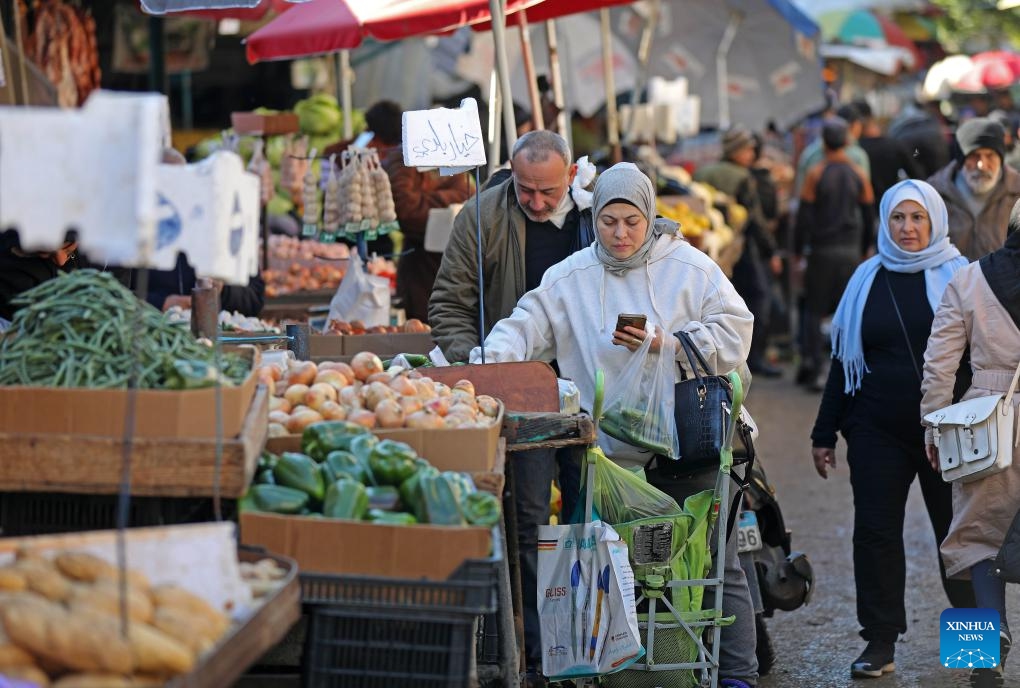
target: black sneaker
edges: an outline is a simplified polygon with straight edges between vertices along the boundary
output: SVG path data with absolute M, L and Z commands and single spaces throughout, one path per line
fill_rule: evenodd
M 851 677 L 872 678 L 877 678 L 886 673 L 890 673 L 895 670 L 894 655 L 895 647 L 893 642 L 874 640 L 868 642 L 866 649 L 851 665 Z
M 1010 653 L 1012 639 L 1011 634 L 1008 628 L 1002 628 L 1000 631 L 1000 666 L 1004 668 L 1009 651 Z

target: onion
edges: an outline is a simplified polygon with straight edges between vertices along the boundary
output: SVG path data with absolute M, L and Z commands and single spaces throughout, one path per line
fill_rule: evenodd
M 455 394 L 459 390 L 464 392 L 473 397 L 476 395 L 474 384 L 470 380 L 462 379 L 454 383 L 453 390 Z
M 368 384 L 375 382 L 379 382 L 387 384 L 392 380 L 392 376 L 386 372 L 382 372 L 378 373 L 374 373 L 370 375 L 365 379 L 365 383 Z
M 405 416 L 424 409 L 424 404 L 417 396 L 400 396 L 397 400 L 400 405 Z
M 347 408 L 333 401 L 326 400 L 318 410 L 325 420 L 346 420 L 348 416 Z
M 424 377 L 413 381 L 417 391 L 417 395 L 420 399 L 425 400 L 431 399 L 437 397 L 433 382 L 428 378 Z
M 370 375 L 384 371 L 382 361 L 374 353 L 368 352 L 359 352 L 353 358 L 350 364 L 355 376 L 358 380 L 365 381 Z
M 305 384 L 293 384 L 287 388 L 284 394 L 284 398 L 290 403 L 292 407 L 299 405 L 304 403 L 305 395 L 309 391 L 309 387 Z
M 314 381 L 316 384 L 321 383 L 325 383 L 330 385 L 339 390 L 349 385 L 351 380 L 338 370 L 332 369 L 326 369 L 324 370 L 320 367 L 319 371 Z
M 286 426 L 287 430 L 294 434 L 300 434 L 309 425 L 315 422 L 323 421 L 323 417 L 315 411 L 304 411 L 291 415 Z
M 339 400 L 341 404 L 350 408 L 363 408 L 363 403 L 358 388 L 353 386 L 348 386 L 339 391 Z
M 290 434 L 284 424 L 274 422 L 270 422 L 268 428 L 268 437 L 272 438 L 279 437 L 284 437 Z
M 381 428 L 398 428 L 403 427 L 405 419 L 403 409 L 396 399 L 382 399 L 375 408 L 375 412 L 378 423 Z
M 439 382 L 434 382 L 434 388 L 437 396 L 442 397 L 448 398 L 452 395 L 452 391 L 446 384 Z
M 403 375 L 400 375 L 393 378 L 389 383 L 389 387 L 401 395 L 406 396 L 413 396 L 416 394 L 417 390 L 413 382 Z
M 364 426 L 370 429 L 376 427 L 377 421 L 375 413 L 363 409 L 359 409 L 350 413 L 347 420 Z
M 379 403 L 385 399 L 392 399 L 397 396 L 397 393 L 382 382 L 373 382 L 363 389 L 362 396 L 365 402 L 365 407 L 370 410 L 374 411 Z
M 287 379 L 288 385 L 302 384 L 309 385 L 313 383 L 317 373 L 317 369 L 315 364 L 311 362 L 304 362 L 292 367 L 288 373 Z
M 306 405 L 315 410 L 319 410 L 326 401 L 336 401 L 338 397 L 337 390 L 330 385 L 323 383 L 318 383 L 309 388 L 305 395 L 305 401 Z
M 452 405 L 462 404 L 468 406 L 473 410 L 477 410 L 477 400 L 473 393 L 469 393 L 462 388 L 455 388 L 452 393 L 451 398 Z
M 494 418 L 499 414 L 499 405 L 496 399 L 488 395 L 481 395 L 477 397 L 478 410 L 488 417 Z
M 469 418 L 473 421 L 477 417 L 477 412 L 474 406 L 463 403 L 455 403 L 450 406 L 446 416 L 461 415 Z
M 292 403 L 283 397 L 271 397 L 269 401 L 269 407 L 270 411 L 278 410 L 289 414 L 293 407 Z
M 423 410 L 408 415 L 405 423 L 407 428 L 418 429 L 440 429 L 444 427 L 443 418 L 433 412 L 427 410 Z
M 425 409 L 431 411 L 441 416 L 446 416 L 449 411 L 450 405 L 449 399 L 444 397 L 440 397 L 432 399 L 425 402 Z
M 268 419 L 270 423 L 278 423 L 284 426 L 289 421 L 290 413 L 280 410 L 269 411 Z

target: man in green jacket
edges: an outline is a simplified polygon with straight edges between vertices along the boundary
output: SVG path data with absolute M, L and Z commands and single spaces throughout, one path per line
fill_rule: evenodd
M 485 317 L 485 333 L 511 313 L 522 295 L 538 286 L 547 268 L 595 241 L 591 207 L 580 208 L 570 189 L 577 170 L 565 139 L 553 132 L 538 129 L 518 138 L 511 155 L 512 174 L 506 180 L 480 191 Z M 563 513 L 571 516 L 580 486 L 580 469 L 567 452 L 545 449 L 514 453 L 508 462 L 514 486 L 525 630 L 526 686 L 544 686 L 540 671 L 542 653 L 537 605 L 537 526 L 548 523 L 551 482 L 558 476 L 563 498 Z M 428 309 L 433 338 L 450 362 L 467 361 L 471 350 L 480 344 L 477 233 L 475 201 L 470 198 L 457 216 L 433 289 Z

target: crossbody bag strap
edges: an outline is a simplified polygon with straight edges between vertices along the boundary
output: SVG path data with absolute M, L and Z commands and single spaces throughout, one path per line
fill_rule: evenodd
M 919 368 L 917 362 L 911 342 L 894 293 L 889 278 L 887 271 L 884 275 L 887 288 L 899 323 L 906 342 L 912 365 L 918 378 L 919 382 L 923 384 L 923 377 Z M 1016 383 L 1016 379 L 1014 379 L 1014 387 Z M 1017 371 L 1020 372 L 1020 366 Z
M 679 340 L 681 347 L 685 354 L 694 377 L 700 384 L 704 384 L 703 375 L 699 370 L 699 360 L 701 360 L 700 354 L 691 344 L 686 335 L 682 330 L 673 334 Z M 708 369 L 704 368 L 705 374 L 708 374 Z M 683 371 L 681 366 L 681 373 Z
M 1015 392 L 1018 382 L 1020 382 L 1020 365 L 1018 365 L 1011 382 L 1009 390 L 1005 398 L 1004 403 L 1008 405 L 1012 403 L 1013 396 Z

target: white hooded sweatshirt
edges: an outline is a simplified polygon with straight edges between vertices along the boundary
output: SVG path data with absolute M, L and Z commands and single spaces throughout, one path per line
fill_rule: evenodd
M 486 362 L 499 362 L 533 360 L 557 361 L 562 378 L 573 380 L 579 389 L 582 408 L 593 408 L 595 370 L 604 369 L 607 398 L 611 396 L 632 353 L 624 347 L 611 344 L 618 314 L 626 313 L 646 314 L 649 325 L 659 325 L 667 334 L 685 330 L 715 372 L 722 374 L 739 368 L 746 358 L 750 347 L 753 317 L 723 272 L 709 257 L 678 236 L 663 235 L 656 239 L 647 263 L 618 276 L 607 272 L 597 258 L 593 246 L 577 252 L 547 270 L 539 287 L 525 294 L 509 317 L 498 322 L 485 340 Z M 599 433 L 599 446 L 618 463 L 625 466 L 645 466 L 652 454 Z M 471 352 L 470 363 L 480 363 L 480 347 Z M 686 357 L 681 351 L 677 359 L 688 369 Z

